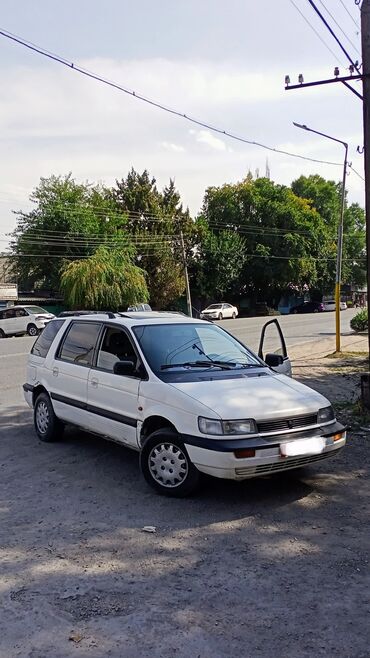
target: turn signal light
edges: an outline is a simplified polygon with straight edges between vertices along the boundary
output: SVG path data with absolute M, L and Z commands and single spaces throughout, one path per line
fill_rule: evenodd
M 342 439 L 344 435 L 342 434 L 344 433 L 338 433 L 334 435 L 333 434 L 333 438 L 332 436 L 334 442 Z
M 239 449 L 233 452 L 236 458 L 248 458 L 255 457 L 255 449 Z

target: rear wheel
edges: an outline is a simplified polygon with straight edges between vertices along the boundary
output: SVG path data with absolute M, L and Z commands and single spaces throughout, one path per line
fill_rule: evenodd
M 184 497 L 195 491 L 199 484 L 200 474 L 191 461 L 185 447 L 174 430 L 167 428 L 163 428 L 152 433 L 142 448 L 140 455 L 140 466 L 145 479 L 158 493 L 171 497 Z
M 38 330 L 35 324 L 29 324 L 27 328 L 27 331 L 28 335 L 32 336 L 36 336 L 38 334 Z
M 55 415 L 50 398 L 46 393 L 40 393 L 36 400 L 34 407 L 34 424 L 37 435 L 40 440 L 46 442 L 51 442 L 56 441 L 61 438 L 64 430 L 64 426 Z

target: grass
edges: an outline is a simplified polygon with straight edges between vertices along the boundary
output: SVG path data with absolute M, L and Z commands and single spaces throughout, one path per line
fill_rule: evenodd
M 343 359 L 358 358 L 360 357 L 364 359 L 364 360 L 369 358 L 369 353 L 365 351 L 353 352 L 354 351 L 350 351 L 346 352 L 334 352 L 330 354 L 327 355 L 326 358 L 333 359 Z
M 360 427 L 370 427 L 370 410 L 364 408 L 362 404 L 360 399 L 354 402 L 344 401 L 337 402 L 333 405 L 338 412 L 346 412 L 352 416 L 350 420 Z

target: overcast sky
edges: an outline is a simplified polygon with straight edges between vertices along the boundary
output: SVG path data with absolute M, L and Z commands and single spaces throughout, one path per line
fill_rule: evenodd
M 293 120 L 349 142 L 352 166 L 363 175 L 363 159 L 355 150 L 362 142 L 361 101 L 341 84 L 285 92 L 284 77 L 289 73 L 293 84 L 302 72 L 306 81 L 331 77 L 336 64 L 343 75 L 349 64 L 306 0 L 176 0 L 140 0 L 62 0 L 1 0 L 1 28 L 21 37 L 158 102 L 246 138 L 313 158 L 343 162 L 343 147 L 293 127 Z M 316 173 L 339 181 L 342 168 L 308 162 L 245 145 L 196 126 L 103 85 L 0 37 L 0 182 L 0 250 L 6 247 L 6 234 L 16 226 L 12 210 L 29 208 L 28 196 L 42 177 L 70 172 L 78 179 L 113 184 L 116 178 L 124 177 L 132 166 L 139 171 L 147 168 L 162 188 L 173 176 L 185 204 L 194 216 L 200 209 L 206 187 L 241 180 L 249 170 L 265 172 L 267 157 L 273 181 L 290 184 L 298 175 Z M 325 0 L 324 4 L 352 43 L 348 41 L 318 0 L 317 4 L 332 24 L 354 60 L 360 58 L 359 9 L 352 0 L 340 0 Z M 363 203 L 363 181 L 351 171 L 348 181 L 349 200 Z M 311 26 L 302 18 L 297 6 Z

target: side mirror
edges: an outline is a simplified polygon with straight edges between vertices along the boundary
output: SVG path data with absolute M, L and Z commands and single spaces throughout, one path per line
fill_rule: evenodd
M 283 364 L 284 362 L 284 358 L 280 354 L 270 353 L 266 355 L 264 360 L 267 365 L 272 368 L 277 367 Z
M 114 365 L 113 369 L 113 373 L 118 375 L 125 376 L 131 376 L 135 373 L 136 369 L 136 364 L 131 360 L 124 360 L 120 361 L 117 361 Z

